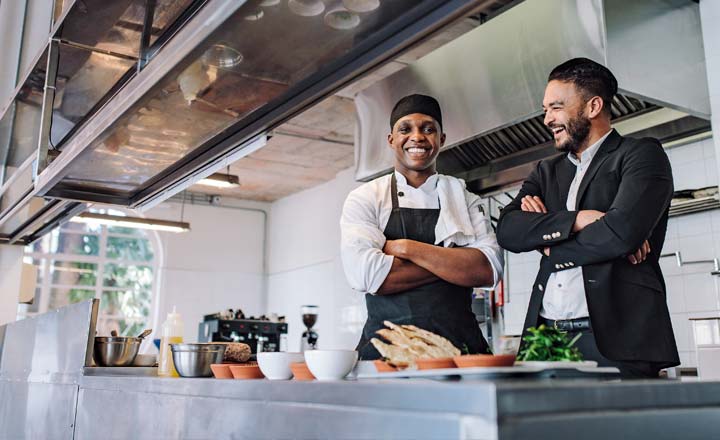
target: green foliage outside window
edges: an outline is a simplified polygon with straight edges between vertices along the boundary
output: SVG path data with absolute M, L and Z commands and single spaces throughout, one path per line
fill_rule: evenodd
M 137 335 L 149 324 L 154 272 L 150 265 L 137 265 L 132 262 L 152 262 L 154 254 L 150 241 L 144 237 L 144 232 L 130 228 L 111 227 L 106 231 L 98 229 L 81 229 L 75 224 L 72 228 L 64 226 L 64 230 L 57 230 L 27 248 L 26 252 L 45 254 L 32 260 L 43 274 L 41 260 L 50 265 L 49 296 L 48 306 L 54 308 L 91 299 L 96 297 L 100 298 L 100 309 L 98 327 L 102 323 L 107 328 L 115 327 L 120 335 Z M 100 249 L 100 235 L 94 231 L 102 233 L 108 232 L 133 236 L 106 235 L 106 250 Z M 67 255 L 79 255 L 91 261 L 68 261 Z M 106 262 L 100 258 L 103 254 L 113 262 Z M 64 255 L 63 259 L 53 259 L 54 254 Z M 100 294 L 96 293 L 98 288 L 103 290 Z

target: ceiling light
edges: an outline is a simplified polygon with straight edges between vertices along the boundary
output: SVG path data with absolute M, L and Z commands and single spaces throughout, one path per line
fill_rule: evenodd
M 157 219 L 121 216 L 115 215 L 85 212 L 77 215 L 70 220 L 72 222 L 100 225 L 117 226 L 141 229 L 146 229 L 171 232 L 185 232 L 190 230 L 190 224 L 185 222 L 172 221 Z
M 229 45 L 224 43 L 218 43 L 213 45 L 201 56 L 207 65 L 223 69 L 231 69 L 239 65 L 243 61 L 244 57 L 240 52 Z M 262 10 L 260 10 L 261 14 L 255 18 L 259 20 L 262 16 Z
M 218 188 L 229 188 L 241 186 L 240 185 L 238 176 L 229 174 L 215 173 L 196 182 L 196 184 L 200 185 L 211 186 Z

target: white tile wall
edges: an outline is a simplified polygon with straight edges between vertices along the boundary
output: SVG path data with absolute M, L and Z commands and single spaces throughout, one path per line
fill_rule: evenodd
M 720 277 L 710 276 L 711 264 L 701 264 L 678 267 L 674 258 L 667 257 L 660 260 L 667 288 L 668 305 L 683 367 L 696 365 L 691 323 L 689 317 L 720 313 Z M 716 210 L 677 217 L 669 219 L 665 244 L 661 252 L 665 254 L 680 251 L 684 261 L 720 258 L 720 210 Z M 667 150 L 672 166 L 676 190 L 699 188 L 718 184 L 714 139 L 705 140 Z M 531 287 L 537 272 L 540 255 L 536 252 L 521 254 L 510 254 L 507 259 L 508 264 L 510 299 L 505 308 L 505 333 L 518 335 L 522 330 Z
M 684 313 L 687 309 L 684 296 L 684 285 L 682 276 L 676 275 L 665 275 L 665 280 L 667 293 L 668 305 L 670 313 Z
M 344 201 L 350 191 L 359 185 L 353 178 L 353 169 L 340 172 L 335 179 L 322 185 L 282 199 L 272 204 L 270 232 L 267 312 L 283 313 L 288 319 L 288 336 L 289 350 L 299 351 L 301 335 L 304 329 L 300 317 L 300 305 L 315 304 L 320 307 L 317 329 L 319 336 L 318 346 L 323 349 L 334 348 L 353 349 L 357 343 L 366 317 L 366 310 L 363 295 L 352 290 L 347 283 L 340 259 L 340 234 L 339 221 Z
M 22 274 L 22 261 L 23 249 L 21 246 L 9 245 L 0 245 L 0 325 L 15 321 L 17 314 L 18 294 L 20 286 Z
M 683 290 L 687 312 L 710 312 L 720 309 L 718 305 L 718 298 L 714 278 L 710 275 L 708 269 L 705 272 L 683 275 Z
M 265 226 L 262 212 L 208 206 L 186 205 L 183 212 L 184 220 L 191 223 L 191 232 L 178 234 L 167 232 L 159 233 L 162 248 L 157 253 L 162 255 L 159 271 L 159 289 L 154 320 L 155 335 L 159 334 L 160 326 L 175 305 L 184 322 L 184 337 L 186 341 L 196 341 L 199 323 L 204 315 L 232 308 L 242 308 L 247 315 L 258 316 L 265 313 L 264 296 L 266 277 L 263 268 Z M 147 217 L 177 220 L 181 217 L 182 206 L 176 203 L 164 203 L 148 212 Z M 238 208 L 245 208 L 269 210 L 269 204 L 249 202 L 238 203 Z

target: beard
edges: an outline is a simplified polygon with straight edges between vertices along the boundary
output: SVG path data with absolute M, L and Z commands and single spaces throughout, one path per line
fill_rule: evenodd
M 564 127 L 567 134 L 567 138 L 563 143 L 554 145 L 557 150 L 566 153 L 576 153 L 587 139 L 589 135 L 591 127 L 591 121 L 585 116 L 583 111 L 581 110 L 575 118 L 570 119 Z

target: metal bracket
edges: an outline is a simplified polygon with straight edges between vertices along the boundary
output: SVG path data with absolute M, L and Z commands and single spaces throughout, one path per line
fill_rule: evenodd
M 687 265 L 696 264 L 700 264 L 713 263 L 713 270 L 711 271 L 711 275 L 720 275 L 720 261 L 716 258 L 711 259 L 707 260 L 687 261 L 683 260 L 680 251 L 675 252 L 666 254 L 661 254 L 659 258 L 668 257 L 675 257 L 678 268 Z

